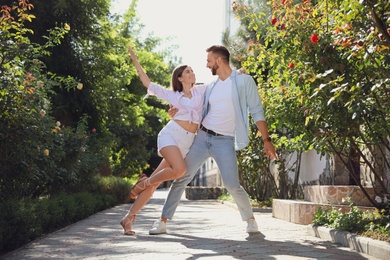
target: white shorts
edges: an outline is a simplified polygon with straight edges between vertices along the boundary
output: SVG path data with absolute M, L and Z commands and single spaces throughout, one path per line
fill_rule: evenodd
M 158 156 L 162 157 L 161 152 L 160 154 L 161 149 L 167 146 L 177 146 L 179 149 L 184 159 L 188 152 L 193 142 L 195 135 L 195 133 L 190 132 L 184 129 L 173 120 L 172 120 L 159 132 L 157 140 Z

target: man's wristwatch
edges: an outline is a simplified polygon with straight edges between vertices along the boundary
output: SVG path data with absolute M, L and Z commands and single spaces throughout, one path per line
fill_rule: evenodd
M 266 137 L 268 138 L 263 138 L 263 141 L 264 143 L 268 141 L 268 142 L 272 142 L 272 140 L 270 136 Z

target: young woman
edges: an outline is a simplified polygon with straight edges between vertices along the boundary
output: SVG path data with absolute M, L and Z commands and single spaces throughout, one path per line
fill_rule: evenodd
M 179 178 L 186 172 L 186 165 L 184 159 L 189 150 L 200 124 L 204 99 L 204 94 L 206 89 L 206 85 L 195 85 L 196 77 L 190 66 L 182 65 L 175 68 L 172 74 L 171 81 L 171 89 L 167 89 L 152 82 L 142 68 L 132 48 L 128 47 L 131 59 L 134 64 L 139 77 L 143 84 L 147 89 L 147 95 L 154 95 L 160 99 L 165 100 L 178 109 L 172 120 L 160 131 L 157 142 L 158 148 L 158 154 L 163 158 L 160 164 L 150 176 L 142 175 L 132 189 L 129 198 L 136 199 L 127 213 L 120 222 L 124 230 L 124 235 L 135 235 L 131 225 L 140 209 L 145 205 L 152 195 L 155 190 L 162 182 Z

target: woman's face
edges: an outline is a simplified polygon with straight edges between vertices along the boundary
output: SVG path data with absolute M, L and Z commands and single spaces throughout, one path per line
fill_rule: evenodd
M 187 66 L 182 73 L 181 77 L 179 77 L 179 79 L 182 83 L 184 85 L 189 84 L 187 85 L 191 85 L 195 84 L 196 80 L 195 74 L 194 73 L 191 67 Z

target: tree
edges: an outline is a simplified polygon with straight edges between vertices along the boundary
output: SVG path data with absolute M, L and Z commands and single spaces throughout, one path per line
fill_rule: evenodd
M 59 43 L 69 30 L 69 26 L 65 23 L 62 27 L 56 27 L 50 30 L 45 42 L 41 44 L 32 43 L 27 36 L 34 32 L 23 25 L 27 22 L 31 22 L 35 17 L 29 11 L 34 7 L 25 0 L 19 0 L 15 5 L 7 6 L 2 6 L 0 21 L 0 65 L 0 148 L 0 198 L 3 200 L 11 198 L 34 197 L 56 193 L 85 180 L 79 173 L 86 170 L 79 161 L 83 161 L 82 147 L 86 147 L 87 141 L 81 121 L 77 130 L 65 128 L 50 116 L 51 104 L 49 97 L 52 89 L 60 85 L 68 89 L 75 88 L 77 84 L 71 77 L 60 77 L 48 71 L 41 59 L 49 53 L 47 49 Z
M 375 6 L 372 1 L 339 1 L 335 0 L 319 1 L 296 1 L 286 0 L 269 2 L 273 12 L 271 18 L 265 13 L 253 13 L 243 4 L 236 4 L 236 10 L 249 26 L 248 30 L 255 32 L 256 36 L 248 41 L 248 55 L 241 58 L 243 66 L 257 78 L 265 104 L 271 129 L 283 129 L 283 133 L 287 133 L 286 137 L 296 139 L 293 146 L 296 150 L 307 149 L 314 149 L 323 154 L 333 154 L 345 163 L 354 182 L 364 190 L 356 171 L 362 162 L 370 167 L 372 179 L 367 181 L 374 186 L 378 196 L 383 197 L 389 190 L 388 174 L 385 169 L 390 167 L 387 155 L 389 151 L 388 139 L 390 126 L 387 119 L 390 113 L 388 102 L 390 68 L 389 41 L 389 5 L 387 1 L 376 1 Z M 279 138 L 278 147 L 286 147 L 286 139 Z M 375 166 L 379 161 L 371 160 L 376 157 L 383 159 L 382 167 Z M 374 206 L 382 206 L 370 199 Z
M 142 99 L 145 93 L 138 80 L 129 62 L 126 46 L 131 43 L 135 44 L 147 61 L 144 65 L 152 79 L 164 85 L 168 85 L 168 76 L 173 65 L 165 63 L 164 58 L 170 56 L 170 51 L 154 52 L 161 39 L 150 36 L 141 42 L 141 36 L 142 27 L 136 15 L 135 9 L 137 1 L 133 2 L 124 17 L 112 16 L 109 12 L 110 0 L 91 1 L 55 0 L 49 2 L 40 0 L 34 0 L 35 7 L 32 13 L 37 17 L 29 27 L 34 31 L 34 35 L 30 36 L 31 41 L 38 43 L 42 42 L 44 33 L 55 24 L 67 22 L 71 29 L 60 45 L 50 48 L 51 55 L 45 59 L 48 70 L 60 75 L 69 75 L 77 79 L 82 85 L 82 89 L 65 89 L 61 86 L 56 88 L 50 97 L 53 103 L 52 115 L 64 125 L 76 127 L 80 119 L 86 116 L 89 131 L 94 131 L 95 141 L 91 148 L 95 151 L 101 173 L 125 176 L 130 176 L 146 169 L 150 166 L 149 161 L 150 157 L 154 158 L 152 168 L 157 164 L 154 150 L 157 130 L 162 128 L 167 119 L 162 109 L 151 109 Z M 154 102 L 160 108 L 166 108 L 160 102 Z M 152 122 L 145 119 L 157 119 Z
M 143 101 L 145 92 L 128 57 L 126 45 L 131 44 L 137 46 L 139 57 L 152 79 L 161 84 L 167 84 L 172 64 L 165 62 L 171 51 L 152 52 L 160 40 L 151 36 L 142 42 L 138 37 L 142 27 L 137 24 L 134 2 L 124 18 L 111 16 L 106 13 L 105 1 L 101 2 L 102 8 L 95 6 L 88 10 L 96 1 L 81 1 L 79 8 L 74 15 L 69 8 L 71 1 L 51 1 L 36 13 L 33 4 L 26 0 L 18 0 L 2 7 L 0 42 L 1 53 L 0 58 L 1 69 L 0 82 L 0 169 L 0 199 L 44 196 L 64 191 L 69 192 L 84 190 L 91 186 L 93 178 L 97 173 L 130 176 L 141 171 L 152 170 L 149 159 L 155 145 L 157 132 L 168 119 L 165 111 L 166 105 L 153 98 Z M 89 11 L 84 22 L 78 11 L 85 9 Z M 155 156 L 153 163 L 157 164 L 161 160 Z M 57 27 L 49 29 L 54 20 Z M 33 2 L 42 5 L 42 0 Z M 85 29 L 92 25 L 91 30 Z

